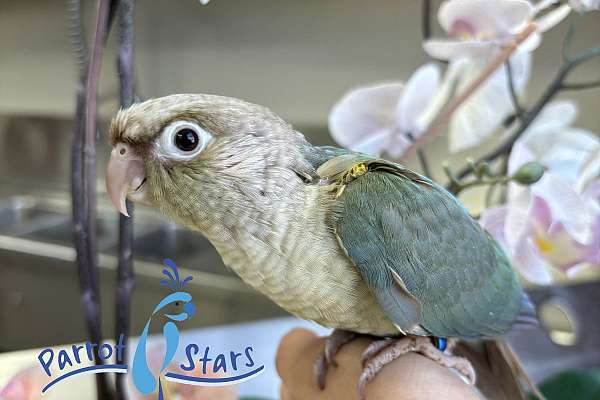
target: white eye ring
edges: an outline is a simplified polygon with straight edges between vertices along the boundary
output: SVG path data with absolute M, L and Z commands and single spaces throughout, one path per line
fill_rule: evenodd
M 202 152 L 213 136 L 208 132 L 195 123 L 190 121 L 176 121 L 167 126 L 163 131 L 157 143 L 158 151 L 159 155 L 172 159 L 184 161 L 192 159 Z

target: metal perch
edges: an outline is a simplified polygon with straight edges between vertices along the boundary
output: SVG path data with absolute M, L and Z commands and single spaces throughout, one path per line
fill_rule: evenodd
M 92 342 L 99 343 L 102 338 L 96 247 L 96 143 L 97 133 L 96 108 L 98 81 L 103 50 L 109 30 L 111 3 L 107 0 L 99 0 L 96 28 L 91 56 L 85 62 L 79 56 L 86 55 L 84 41 L 80 39 L 77 51 L 80 71 L 76 110 L 72 155 L 71 187 L 72 191 L 74 238 L 77 257 L 76 260 L 81 290 L 81 300 L 84 311 L 88 333 Z M 96 374 L 98 399 L 109 399 L 112 394 L 105 374 Z M 77 26 L 72 26 L 81 33 L 80 13 L 81 5 L 79 1 L 73 1 L 68 9 L 76 14 Z M 97 354 L 95 354 L 95 364 L 102 364 Z M 84 35 L 78 35 L 81 39 Z
M 116 305 L 115 339 L 122 334 L 126 344 L 129 334 L 131 298 L 135 283 L 133 264 L 133 204 L 127 201 L 130 218 L 120 214 L 119 221 L 119 238 Z M 119 41 L 120 45 L 117 63 L 120 81 L 120 102 L 122 108 L 128 108 L 134 101 L 134 91 L 133 40 L 133 21 L 135 0 L 120 0 L 118 9 L 119 23 Z M 126 377 L 122 374 L 116 374 L 116 399 L 121 400 L 126 399 Z M 124 361 L 127 360 L 126 346 L 123 355 Z

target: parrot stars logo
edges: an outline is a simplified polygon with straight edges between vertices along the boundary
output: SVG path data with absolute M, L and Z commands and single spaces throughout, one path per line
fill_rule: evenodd
M 192 301 L 192 295 L 183 289 L 192 279 L 191 275 L 181 280 L 177 266 L 171 259 L 164 259 L 165 268 L 162 272 L 165 277 L 159 284 L 166 286 L 171 292 L 160 300 L 154 308 L 145 325 L 136 347 L 130 369 L 124 359 L 125 350 L 124 335 L 121 334 L 116 344 L 106 343 L 87 343 L 57 350 L 50 348 L 42 350 L 38 356 L 38 360 L 46 374 L 52 379 L 41 391 L 42 396 L 57 384 L 76 376 L 87 374 L 108 373 L 126 373 L 130 372 L 135 389 L 145 396 L 157 392 L 157 400 L 167 400 L 169 391 L 166 387 L 166 381 L 182 384 L 204 386 L 219 386 L 232 385 L 250 379 L 264 371 L 264 365 L 257 366 L 253 359 L 253 347 L 247 346 L 240 351 L 212 354 L 209 346 L 202 346 L 197 343 L 188 343 L 184 350 L 186 361 L 178 365 L 178 369 L 181 373 L 169 370 L 177 365 L 174 361 L 180 342 L 179 325 L 192 318 L 196 312 L 196 306 Z M 150 328 L 160 326 L 163 340 L 165 345 L 159 370 L 152 371 L 148 361 L 147 347 Z M 105 364 L 93 365 L 95 356 L 100 358 Z M 213 375 L 208 376 L 206 370 L 211 366 Z M 203 357 L 195 357 L 201 353 Z
M 163 274 L 168 278 L 160 281 L 161 284 L 166 286 L 173 292 L 162 299 L 157 305 L 148 320 L 141 335 L 135 351 L 132 368 L 133 380 L 136 387 L 142 394 L 146 395 L 154 392 L 156 387 L 156 379 L 149 368 L 146 354 L 147 338 L 152 318 L 161 313 L 167 320 L 162 329 L 163 334 L 166 344 L 164 358 L 159 373 L 163 372 L 171 362 L 178 348 L 180 336 L 178 328 L 175 322 L 182 322 L 192 317 L 195 313 L 196 307 L 192 301 L 192 295 L 182 290 L 186 283 L 193 279 L 190 275 L 181 282 L 177 267 L 173 261 L 165 258 L 164 263 L 171 270 L 163 269 Z M 158 400 L 164 399 L 161 379 L 159 381 Z

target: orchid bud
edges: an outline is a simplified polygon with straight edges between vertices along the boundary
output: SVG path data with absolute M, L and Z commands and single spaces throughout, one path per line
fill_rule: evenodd
M 524 164 L 513 174 L 512 179 L 513 180 L 523 185 L 530 185 L 535 183 L 539 181 L 542 177 L 544 173 L 545 169 L 542 165 L 536 162 L 529 162 Z
M 491 176 L 491 168 L 488 162 L 482 162 L 478 163 L 475 167 L 475 172 L 476 176 L 480 179 L 485 176 Z

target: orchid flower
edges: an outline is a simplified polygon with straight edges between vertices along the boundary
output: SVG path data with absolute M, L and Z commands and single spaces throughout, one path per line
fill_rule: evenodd
M 438 20 L 442 28 L 447 32 L 449 39 L 431 39 L 424 42 L 424 49 L 432 57 L 444 60 L 454 60 L 460 58 L 490 58 L 498 48 L 510 42 L 516 33 L 523 28 L 531 20 L 534 10 L 533 6 L 526 0 L 446 0 L 441 5 L 438 12 Z
M 514 173 L 519 166 L 529 161 L 535 160 L 546 167 L 548 171 L 559 176 L 567 184 L 579 192 L 583 192 L 585 188 L 600 172 L 600 140 L 594 133 L 571 126 L 576 119 L 577 113 L 577 108 L 574 102 L 567 100 L 550 102 L 523 134 L 515 146 L 511 156 L 512 163 L 509 163 L 509 173 Z M 514 184 L 509 186 L 509 198 L 518 196 L 519 192 L 527 189 Z M 509 130 L 507 134 L 511 134 L 513 130 Z
M 431 39 L 424 42 L 424 49 L 431 57 L 449 61 L 449 70 L 462 67 L 462 73 L 457 83 L 458 94 L 480 75 L 495 55 L 531 22 L 535 22 L 536 31 L 520 45 L 516 52 L 509 60 L 515 92 L 519 97 L 523 92 L 529 79 L 531 64 L 531 51 L 537 48 L 541 40 L 541 34 L 560 22 L 568 15 L 569 10 L 562 8 L 554 10 L 539 18 L 534 19 L 544 8 L 535 6 L 525 0 L 446 0 L 439 8 L 438 21 L 450 38 L 444 39 Z M 514 110 L 509 87 L 507 66 L 502 66 L 452 115 L 449 128 L 449 148 L 451 152 L 458 152 L 477 145 L 492 134 L 510 114 Z
M 449 39 L 432 39 L 425 41 L 423 45 L 426 52 L 432 57 L 444 60 L 454 60 L 460 58 L 488 58 L 494 54 L 496 50 L 512 41 L 515 35 L 531 22 L 535 22 L 538 31 L 522 44 L 520 48 L 525 51 L 531 51 L 538 47 L 541 40 L 540 34 L 552 28 L 562 21 L 570 13 L 570 5 L 562 5 L 540 17 L 534 18 L 540 13 L 558 2 L 555 0 L 542 0 L 534 6 L 528 0 L 446 0 L 441 5 L 438 12 L 438 20 L 443 29 L 447 32 Z M 585 0 L 586 3 L 599 0 Z
M 563 19 L 573 10 L 582 13 L 596 10 L 600 10 L 600 0 L 569 0 L 566 3 L 559 0 L 542 0 L 534 5 L 534 14 L 539 14 L 540 12 L 549 10 L 541 20 L 550 25 L 550 27 L 555 25 Z
M 455 153 L 476 146 L 491 135 L 514 110 L 508 80 L 507 66 L 503 66 L 491 75 L 485 83 L 467 99 L 453 115 L 450 121 L 448 136 L 450 152 Z M 518 51 L 509 59 L 515 91 L 518 95 L 523 93 L 529 80 L 531 68 L 531 54 L 523 51 Z M 462 92 L 474 78 L 478 76 L 488 63 L 489 59 L 476 58 L 472 59 L 461 59 L 451 62 L 449 68 L 461 68 L 462 72 L 456 84 L 456 89 L 458 93 Z
M 423 132 L 427 124 L 423 117 L 432 114 L 430 109 L 439 86 L 440 76 L 439 69 L 433 64 L 427 64 L 416 70 L 406 84 L 399 82 L 393 82 L 361 87 L 350 91 L 333 107 L 329 117 L 329 127 L 333 138 L 340 145 L 354 151 L 375 155 L 381 155 L 384 151 L 394 158 L 401 156 L 412 144 L 412 140 L 418 138 Z
M 510 42 L 514 37 L 533 17 L 533 6 L 525 0 L 449 0 L 442 3 L 438 13 L 438 20 L 443 29 L 448 33 L 449 39 L 431 39 L 424 42 L 424 49 L 431 57 L 450 61 L 448 71 L 461 70 L 455 89 L 459 93 L 481 74 L 492 58 L 502 46 Z M 502 66 L 452 115 L 449 128 L 449 148 L 451 152 L 456 152 L 475 146 L 494 132 L 513 109 L 509 88 L 506 66 Z M 527 47 L 521 46 L 510 59 L 512 76 L 517 94 L 522 94 L 529 79 L 531 64 L 530 54 L 525 50 L 533 50 L 540 41 L 526 40 Z
M 592 153 L 600 144 L 600 140 L 591 133 L 584 130 L 570 127 L 575 118 L 576 108 L 572 102 L 562 101 L 549 104 L 532 124 L 515 145 L 509 159 L 509 174 L 513 174 L 527 162 L 536 161 L 544 165 L 547 170 L 541 180 L 532 186 L 526 187 L 510 184 L 508 201 L 505 206 L 489 209 L 484 212 L 480 222 L 499 242 L 525 278 L 534 283 L 547 284 L 552 282 L 557 272 L 565 272 L 569 277 L 586 265 L 600 266 L 600 179 L 586 177 L 587 182 L 582 185 L 581 178 L 588 168 L 596 168 L 588 161 L 596 156 Z

